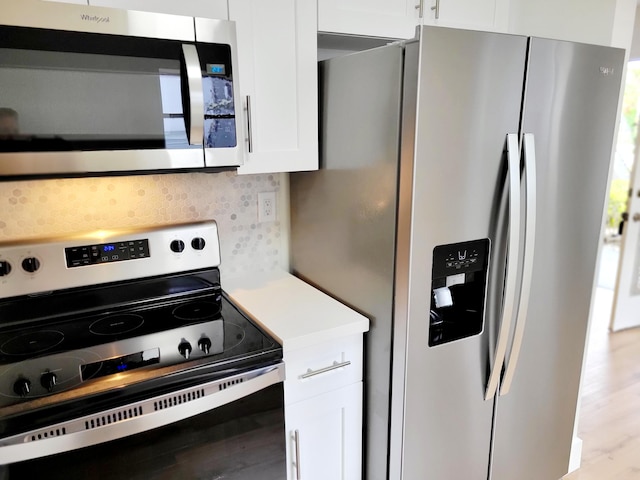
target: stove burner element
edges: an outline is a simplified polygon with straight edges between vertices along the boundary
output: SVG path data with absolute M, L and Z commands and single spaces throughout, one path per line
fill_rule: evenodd
M 0 352 L 6 355 L 12 355 L 16 356 L 23 355 L 32 355 L 40 353 L 50 349 L 56 346 L 62 342 L 64 338 L 64 334 L 55 330 L 43 330 L 34 332 L 26 333 L 11 338 L 0 346 Z
M 188 321 L 195 320 L 203 320 L 214 317 L 220 313 L 220 307 L 218 304 L 211 302 L 198 301 L 181 305 L 174 309 L 172 313 L 175 318 Z
M 140 315 L 134 314 L 114 314 L 100 319 L 92 323 L 89 328 L 90 332 L 97 335 L 116 335 L 132 331 L 143 325 L 144 319 Z

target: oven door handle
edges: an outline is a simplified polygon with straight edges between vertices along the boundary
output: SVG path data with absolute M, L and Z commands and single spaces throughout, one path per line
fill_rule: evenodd
M 147 431 L 203 413 L 240 399 L 270 386 L 284 381 L 284 364 L 280 363 L 236 375 L 118 407 L 0 440 L 0 464 L 6 464 L 33 459 L 102 443 Z M 134 416 L 126 415 L 121 421 L 118 415 L 125 411 L 134 412 Z M 51 437 L 56 431 L 65 433 Z M 111 418 L 116 419 L 114 423 L 106 423 Z M 38 439 L 39 435 L 44 437 L 46 431 L 47 438 Z M 75 428 L 82 429 L 74 432 Z M 182 401 L 183 397 L 189 401 Z

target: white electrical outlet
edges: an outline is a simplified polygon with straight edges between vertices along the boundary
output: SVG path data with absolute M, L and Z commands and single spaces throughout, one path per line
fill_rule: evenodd
M 258 222 L 262 223 L 267 222 L 276 221 L 276 192 L 272 191 L 270 192 L 262 192 L 258 193 Z

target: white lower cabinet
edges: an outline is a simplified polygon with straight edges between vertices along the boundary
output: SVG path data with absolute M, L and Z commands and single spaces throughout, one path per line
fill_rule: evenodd
M 362 411 L 363 389 L 362 379 L 363 363 L 363 334 L 357 334 L 314 345 L 303 349 L 285 352 L 284 357 L 286 372 L 285 389 L 285 417 L 287 441 L 287 480 L 361 480 L 362 466 Z
M 361 478 L 362 436 L 362 381 L 291 405 L 285 406 L 285 418 L 287 437 L 288 480 L 357 480 Z

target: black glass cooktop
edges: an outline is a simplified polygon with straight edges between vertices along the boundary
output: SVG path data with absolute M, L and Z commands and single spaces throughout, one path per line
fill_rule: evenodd
M 217 281 L 219 274 L 215 271 L 206 271 L 195 274 L 159 278 L 95 288 L 78 289 L 42 296 L 11 299 L 0 304 L 0 365 L 6 365 L 32 358 L 41 357 L 174 329 L 204 322 L 224 321 L 224 351 L 211 357 L 211 361 L 249 355 L 280 347 L 277 343 L 254 324 L 224 295 Z

